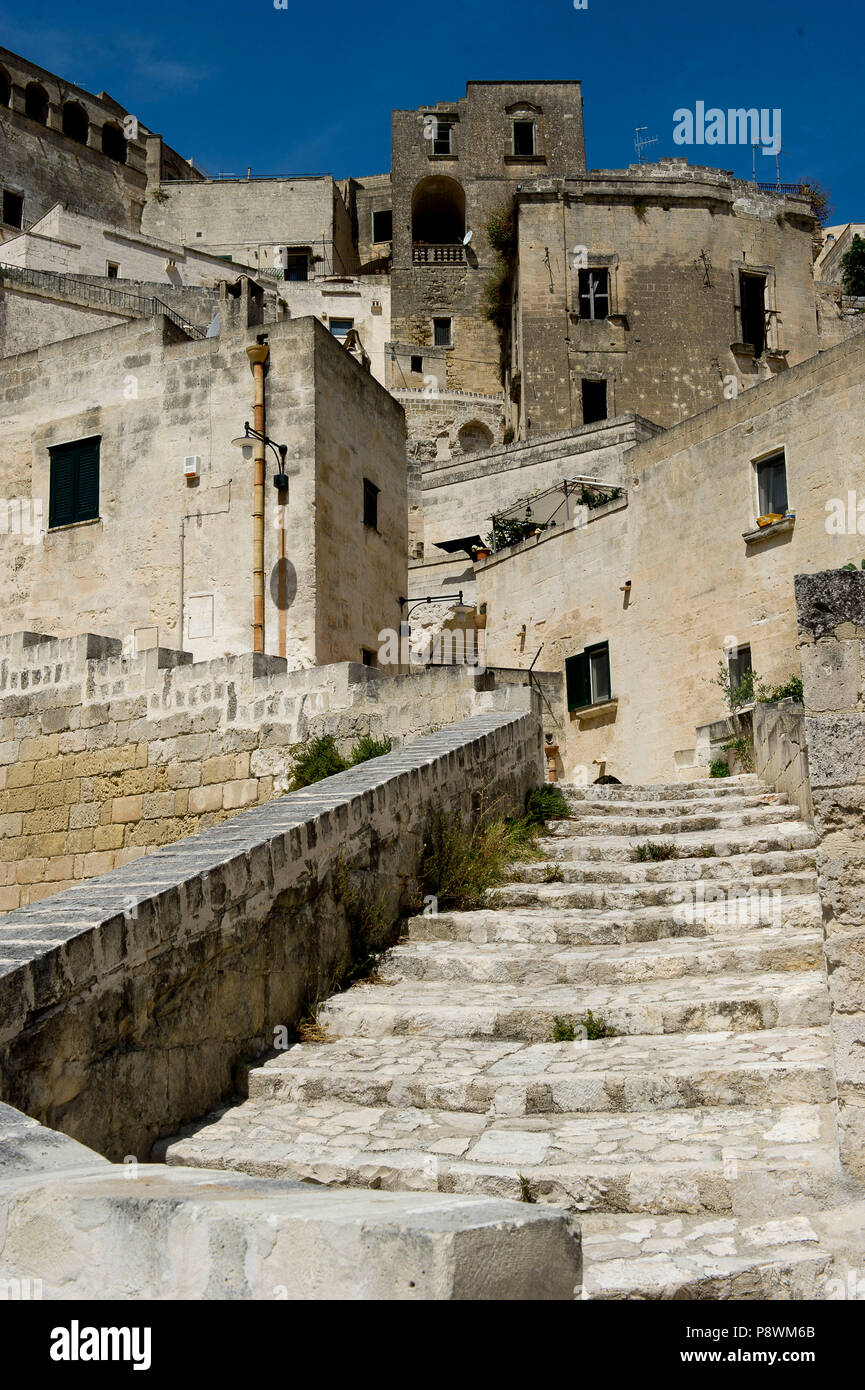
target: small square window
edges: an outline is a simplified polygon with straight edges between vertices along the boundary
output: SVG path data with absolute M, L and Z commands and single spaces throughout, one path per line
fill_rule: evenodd
M 781 452 L 754 465 L 757 479 L 758 515 L 763 516 L 769 514 L 784 515 L 788 508 L 788 497 L 785 454 Z
M 373 228 L 372 239 L 374 243 L 390 241 L 392 237 L 392 211 L 388 209 L 373 212 L 372 219 Z
M 354 320 L 350 318 L 331 318 L 329 322 L 329 326 L 331 334 L 341 340 L 345 339 L 350 331 L 354 326 Z
M 116 279 L 119 277 L 119 264 L 108 261 L 107 264 L 107 278 Z
M 363 666 L 374 667 L 377 665 L 377 655 L 375 651 L 367 648 L 362 648 L 361 650 Z
M 606 319 L 610 313 L 609 273 L 607 269 L 590 268 L 578 271 L 579 314 L 581 319 L 598 320 Z
M 5 224 L 19 229 L 23 228 L 23 195 L 12 192 L 4 189 L 2 201 L 2 219 Z
M 422 356 L 416 355 L 412 355 L 410 359 L 410 371 L 415 374 L 423 374 L 423 360 Z
M 532 157 L 536 153 L 535 136 L 535 125 L 533 121 L 519 120 L 513 122 L 513 149 L 516 156 Z
M 363 525 L 378 530 L 378 501 L 380 489 L 368 479 L 364 477 L 363 484 Z
M 452 345 L 452 327 L 450 318 L 433 318 L 434 338 L 434 344 L 437 346 L 443 346 L 448 347 Z

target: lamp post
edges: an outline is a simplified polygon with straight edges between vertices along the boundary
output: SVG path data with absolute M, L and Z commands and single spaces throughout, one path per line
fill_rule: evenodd
M 243 435 L 232 440 L 232 444 L 242 449 L 245 457 L 254 457 L 253 518 L 253 652 L 264 652 L 264 536 L 265 448 L 272 448 L 278 462 L 278 471 L 273 478 L 274 486 L 282 493 L 287 493 L 289 481 L 285 468 L 287 445 L 276 445 L 264 432 L 264 402 L 263 373 L 268 349 L 266 343 L 247 348 L 255 376 L 255 428 L 245 422 Z M 284 530 L 281 535 L 281 558 L 284 558 Z M 263 348 L 265 356 L 260 355 Z

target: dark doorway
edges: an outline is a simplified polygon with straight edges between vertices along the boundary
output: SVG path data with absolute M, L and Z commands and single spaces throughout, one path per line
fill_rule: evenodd
M 764 276 L 740 273 L 740 296 L 742 327 L 742 342 L 753 346 L 755 357 L 761 357 L 766 344 L 766 329 L 765 296 L 766 280 Z
M 581 385 L 583 425 L 605 420 L 607 416 L 607 383 L 603 380 L 599 381 L 583 379 Z

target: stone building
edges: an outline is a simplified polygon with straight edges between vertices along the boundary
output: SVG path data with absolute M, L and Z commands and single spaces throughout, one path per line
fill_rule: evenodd
M 0 47 L 0 140 L 3 144 L 0 171 L 0 243 L 31 226 L 59 202 L 71 211 L 97 218 L 124 229 L 138 230 L 147 197 L 158 189 L 162 180 L 198 180 L 200 173 L 145 125 L 139 116 L 126 110 L 105 92 L 95 95 Z
M 518 439 L 541 435 L 633 411 L 667 428 L 815 354 L 818 346 L 812 266 L 816 223 L 808 197 L 770 193 L 722 172 L 671 159 L 623 170 L 596 170 L 558 182 L 542 177 L 523 187 L 516 199 L 517 238 L 511 284 L 511 317 L 506 329 L 508 417 Z
M 563 674 L 567 690 L 559 737 L 563 773 L 570 779 L 594 781 L 599 767 L 624 782 L 686 780 L 708 774 L 695 745 L 695 728 L 719 719 L 726 710 L 724 693 L 716 682 L 720 670 L 735 681 L 752 668 L 770 689 L 799 674 L 793 576 L 865 563 L 865 335 L 861 334 L 689 420 L 638 442 L 624 454 L 620 473 L 614 456 L 607 460 L 605 504 L 566 509 L 561 487 L 532 503 L 539 520 L 550 514 L 558 523 L 494 554 L 475 567 L 476 597 L 485 614 L 486 662 L 492 666 L 526 666 L 543 645 L 538 668 Z M 759 526 L 758 517 L 775 514 L 780 520 Z M 621 496 L 610 497 L 615 483 L 622 484 Z
M 219 337 L 191 339 L 165 315 L 131 321 L 0 359 L 0 472 L 3 500 L 0 581 L 3 632 L 34 627 L 61 637 L 90 629 L 123 640 L 130 651 L 153 646 L 181 647 L 201 659 L 252 649 L 253 466 L 233 443 L 253 418 L 253 382 L 247 350 L 262 335 L 268 342 L 265 433 L 284 446 L 288 487 L 275 488 L 270 480 L 283 472 L 275 449 L 267 455 L 264 548 L 266 650 L 299 667 L 344 660 L 374 661 L 380 629 L 399 625 L 399 598 L 405 594 L 407 537 L 403 415 L 400 407 L 324 327 L 309 317 L 262 326 L 262 294 L 254 282 L 240 281 L 237 296 L 223 294 Z

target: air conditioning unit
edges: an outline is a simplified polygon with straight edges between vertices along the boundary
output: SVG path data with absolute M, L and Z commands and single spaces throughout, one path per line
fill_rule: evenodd
M 184 457 L 184 475 L 187 479 L 200 477 L 200 456 L 193 455 Z

